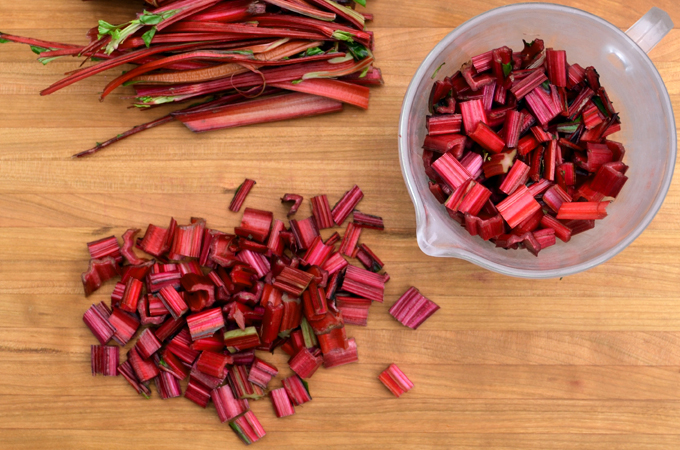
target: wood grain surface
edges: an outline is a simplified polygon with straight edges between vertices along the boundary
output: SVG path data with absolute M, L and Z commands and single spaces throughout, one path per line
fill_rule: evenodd
M 256 448 L 319 449 L 676 449 L 680 447 L 680 183 L 675 179 L 662 210 L 647 230 L 629 248 L 602 266 L 561 280 L 531 281 L 506 278 L 459 260 L 427 258 L 416 246 L 413 208 L 404 186 L 397 158 L 397 122 L 402 98 L 413 73 L 430 49 L 453 28 L 477 14 L 511 2 L 506 0 L 368 0 L 377 42 L 376 57 L 387 85 L 373 91 L 369 112 L 349 107 L 337 115 L 195 135 L 177 123 L 147 132 L 89 159 L 74 162 L 69 156 L 158 113 L 126 110 L 128 91 L 120 90 L 100 104 L 97 93 L 114 74 L 106 72 L 45 98 L 37 92 L 76 66 L 73 60 L 58 60 L 43 68 L 24 45 L 0 45 L 0 449 L 215 449 L 243 447 L 231 430 L 217 419 L 213 406 L 204 411 L 185 399 L 144 401 L 120 378 L 95 378 L 90 376 L 89 345 L 97 342 L 82 323 L 82 312 L 92 303 L 108 299 L 110 284 L 86 300 L 79 279 L 88 259 L 85 242 L 133 228 L 201 215 L 213 228 L 232 228 L 241 217 L 226 210 L 234 190 L 246 175 L 259 181 L 246 204 L 284 214 L 278 198 L 287 191 L 309 196 L 325 192 L 333 202 L 355 182 L 367 193 L 360 209 L 385 217 L 386 232 L 364 232 L 362 239 L 381 256 L 391 277 L 384 304 L 372 306 L 368 328 L 349 327 L 359 346 L 360 363 L 318 372 L 310 382 L 314 401 L 299 408 L 295 416 L 276 420 L 268 399 L 252 404 L 269 435 Z M 82 44 L 86 30 L 102 18 L 116 24 L 128 19 L 140 2 L 116 0 L 32 0 L 24 2 L 0 0 L 0 31 Z M 654 5 L 663 9 L 680 25 L 680 3 L 676 0 L 574 0 L 560 2 L 601 16 L 624 30 Z M 409 285 L 416 285 L 443 308 L 416 332 L 406 329 L 389 317 L 387 309 Z M 680 29 L 675 28 L 650 55 L 666 83 L 676 112 L 680 106 Z M 417 386 L 397 400 L 376 379 L 390 362 L 396 362 Z M 284 368 L 286 360 L 278 353 L 272 361 Z

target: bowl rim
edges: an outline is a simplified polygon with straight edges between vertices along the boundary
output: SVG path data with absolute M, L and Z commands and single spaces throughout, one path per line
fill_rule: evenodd
M 624 32 L 603 18 L 574 7 L 538 2 L 507 5 L 488 10 L 466 21 L 446 35 L 428 54 L 419 66 L 410 82 L 405 94 L 399 120 L 398 146 L 401 171 L 410 197 L 414 206 L 416 218 L 416 236 L 419 247 L 426 255 L 439 257 L 446 256 L 466 260 L 486 269 L 502 274 L 522 278 L 541 279 L 562 277 L 582 272 L 605 262 L 619 253 L 632 243 L 649 225 L 660 209 L 667 195 L 673 176 L 677 154 L 677 133 L 674 114 L 667 88 L 656 67 L 647 54 Z M 652 72 L 662 89 L 661 107 L 665 114 L 669 114 L 671 129 L 671 150 L 659 193 L 639 225 L 619 243 L 601 255 L 584 262 L 564 268 L 544 270 L 518 269 L 489 261 L 469 251 L 459 248 L 451 249 L 449 255 L 438 255 L 428 249 L 423 234 L 425 205 L 415 186 L 415 181 L 409 172 L 409 147 L 408 140 L 409 112 L 414 102 L 415 94 L 421 82 L 428 79 L 426 71 L 431 62 L 460 34 L 474 27 L 490 13 L 510 9 L 515 10 L 528 8 L 567 12 L 594 20 L 614 32 L 628 39 L 634 44 L 633 50 L 644 56 L 643 60 L 652 68 Z

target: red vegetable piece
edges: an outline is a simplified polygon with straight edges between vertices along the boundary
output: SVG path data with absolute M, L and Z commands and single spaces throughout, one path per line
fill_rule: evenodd
M 289 416 L 295 413 L 293 405 L 287 393 L 286 389 L 282 388 L 278 388 L 273 390 L 269 393 L 275 413 L 278 418 Z
M 515 192 L 497 205 L 498 210 L 501 215 L 506 221 L 513 228 L 541 208 L 540 206 L 525 186 L 520 186 Z
M 414 386 L 412 382 L 408 378 L 395 364 L 391 364 L 387 369 L 380 374 L 379 379 L 396 397 L 399 397 L 413 388 Z
M 281 199 L 281 203 L 289 202 L 293 202 L 287 215 L 289 218 L 295 214 L 298 210 L 302 203 L 303 197 L 299 195 L 295 194 L 285 194 Z
M 364 195 L 360 188 L 355 185 L 348 191 L 344 195 L 332 209 L 332 218 L 336 225 L 341 226 L 350 214 L 356 207 L 363 197 Z
M 81 278 L 86 297 L 92 293 L 100 288 L 103 283 L 116 276 L 119 275 L 118 267 L 114 258 L 110 256 L 107 256 L 101 259 L 91 259 L 87 271 L 82 273 Z
M 389 313 L 398 321 L 409 328 L 416 329 L 435 312 L 440 309 L 439 306 L 424 296 L 414 287 L 410 287 L 397 301 L 390 309 Z
M 563 203 L 561 206 L 557 215 L 557 220 L 599 220 L 604 218 L 607 216 L 606 207 L 611 203 L 606 201 L 604 202 L 583 202 Z
M 325 229 L 334 227 L 334 221 L 333 223 L 332 213 L 329 205 L 328 200 L 326 195 L 319 195 L 311 198 L 312 207 L 312 211 L 315 222 L 319 229 Z

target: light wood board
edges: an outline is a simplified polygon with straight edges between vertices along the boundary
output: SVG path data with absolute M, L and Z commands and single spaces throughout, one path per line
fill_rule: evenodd
M 374 449 L 678 449 L 680 441 L 680 181 L 674 181 L 662 210 L 646 231 L 629 248 L 599 268 L 561 280 L 533 281 L 505 278 L 459 260 L 427 258 L 416 246 L 413 208 L 404 186 L 397 158 L 397 122 L 402 98 L 413 73 L 430 49 L 453 28 L 477 14 L 511 2 L 504 0 L 422 0 L 415 2 L 368 0 L 377 42 L 376 57 L 387 85 L 373 91 L 368 112 L 349 107 L 337 115 L 195 135 L 176 123 L 138 135 L 88 160 L 72 161 L 70 155 L 158 114 L 126 110 L 128 91 L 120 90 L 100 104 L 97 93 L 116 73 L 104 73 L 44 98 L 37 93 L 75 65 L 72 60 L 58 60 L 43 68 L 25 46 L 4 44 L 0 53 L 0 449 L 190 448 L 195 449 L 242 448 L 228 426 L 220 423 L 212 406 L 204 411 L 185 399 L 145 401 L 120 378 L 92 378 L 89 366 L 89 345 L 97 342 L 82 323 L 82 313 L 92 303 L 108 299 L 111 284 L 86 300 L 78 276 L 87 266 L 86 242 L 133 227 L 167 223 L 171 215 L 184 223 L 192 216 L 205 217 L 211 227 L 229 229 L 241 217 L 226 210 L 234 190 L 246 176 L 259 182 L 246 203 L 284 215 L 277 198 L 288 191 L 310 196 L 326 192 L 332 202 L 356 182 L 367 194 L 360 209 L 385 217 L 386 232 L 364 232 L 362 239 L 382 258 L 391 277 L 384 304 L 372 306 L 368 328 L 349 327 L 359 345 L 360 363 L 320 372 L 309 383 L 314 400 L 286 419 L 275 419 L 268 399 L 252 405 L 268 433 L 257 448 Z M 0 1 L 0 31 L 82 44 L 85 33 L 100 17 L 114 23 L 127 20 L 140 3 L 119 1 L 35 0 L 24 2 Z M 654 5 L 663 8 L 680 25 L 680 3 L 673 0 L 575 0 L 560 2 L 598 14 L 624 30 Z M 419 331 L 406 330 L 386 313 L 389 307 L 409 285 L 415 285 L 442 307 Z M 676 111 L 680 105 L 680 31 L 676 28 L 650 55 L 665 80 Z M 396 362 L 415 383 L 413 391 L 395 400 L 376 378 L 390 362 Z M 278 354 L 271 360 L 284 368 L 286 359 Z M 301 214 L 310 213 L 307 201 Z

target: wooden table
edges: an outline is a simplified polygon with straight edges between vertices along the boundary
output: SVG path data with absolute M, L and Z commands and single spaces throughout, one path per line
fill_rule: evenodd
M 124 90 L 99 103 L 96 94 L 114 74 L 103 74 L 42 99 L 37 93 L 75 65 L 67 59 L 42 68 L 24 45 L 0 45 L 0 437 L 2 449 L 68 448 L 209 449 L 242 447 L 228 427 L 219 423 L 212 405 L 205 412 L 185 399 L 144 401 L 120 378 L 91 378 L 89 345 L 97 342 L 82 323 L 82 313 L 91 303 L 107 300 L 111 284 L 86 300 L 78 276 L 88 266 L 85 242 L 150 223 L 166 224 L 171 215 L 186 223 L 191 216 L 203 216 L 213 228 L 229 229 L 240 217 L 225 210 L 236 186 L 248 175 L 259 182 L 247 203 L 283 214 L 278 198 L 287 191 L 309 196 L 325 192 L 333 202 L 355 182 L 367 193 L 360 209 L 385 217 L 387 232 L 365 232 L 361 238 L 381 256 L 391 277 L 384 304 L 372 306 L 368 328 L 348 328 L 359 344 L 361 363 L 318 372 L 311 381 L 312 402 L 299 408 L 294 418 L 275 419 L 268 399 L 252 405 L 269 434 L 257 448 L 372 449 L 403 448 L 511 449 L 678 449 L 680 438 L 680 181 L 674 181 L 662 210 L 647 230 L 626 250 L 602 266 L 562 280 L 524 281 L 497 275 L 462 261 L 427 257 L 416 247 L 413 209 L 403 183 L 397 157 L 397 121 L 403 94 L 413 73 L 428 51 L 454 27 L 482 11 L 511 2 L 503 0 L 423 0 L 415 2 L 369 0 L 369 11 L 375 13 L 376 55 L 387 85 L 373 91 L 369 112 L 348 108 L 342 114 L 194 136 L 177 123 L 139 135 L 89 160 L 73 161 L 69 156 L 156 114 L 127 110 Z M 139 3 L 118 1 L 36 0 L 21 2 L 1 0 L 0 29 L 5 32 L 76 43 L 83 42 L 86 30 L 102 17 L 115 24 L 126 20 Z M 598 14 L 624 30 L 654 5 L 663 8 L 680 24 L 680 3 L 674 0 L 575 0 L 562 2 Z M 412 283 L 443 307 L 417 332 L 403 328 L 386 313 L 389 306 Z M 680 30 L 676 29 L 650 54 L 666 83 L 677 112 L 680 105 Z M 380 385 L 376 375 L 394 361 L 416 382 L 414 390 L 398 400 Z

